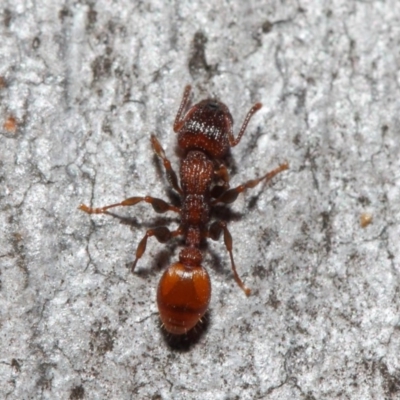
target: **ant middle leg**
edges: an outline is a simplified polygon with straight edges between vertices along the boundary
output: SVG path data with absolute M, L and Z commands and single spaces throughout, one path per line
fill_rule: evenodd
M 164 213 L 168 211 L 172 211 L 180 213 L 180 209 L 174 206 L 167 203 L 161 199 L 148 196 L 142 197 L 133 197 L 123 200 L 122 202 L 113 204 L 98 208 L 94 208 L 86 206 L 85 204 L 82 204 L 77 208 L 89 214 L 107 214 L 109 209 L 120 206 L 132 206 L 137 204 L 140 202 L 146 202 L 151 204 L 154 210 L 158 213 Z
M 210 194 L 213 199 L 217 199 L 218 198 L 229 189 L 229 174 L 227 169 L 225 165 L 221 163 L 221 164 L 218 165 L 214 171 L 214 176 L 222 182 L 222 184 L 218 184 L 212 187 Z
M 279 173 L 289 168 L 289 163 L 285 162 L 278 167 L 259 178 L 248 181 L 243 184 L 236 187 L 228 190 L 223 193 L 217 198 L 213 200 L 212 204 L 220 203 L 229 204 L 235 201 L 240 193 L 244 192 L 247 189 L 253 188 L 261 182 L 264 181 L 266 182 L 270 180 Z
M 210 227 L 208 233 L 208 237 L 215 241 L 219 239 L 222 229 L 224 233 L 224 240 L 225 246 L 229 254 L 231 262 L 231 266 L 233 271 L 235 281 L 248 297 L 251 293 L 251 289 L 247 287 L 238 275 L 233 257 L 233 251 L 232 253 L 233 245 L 233 240 L 225 222 L 221 221 L 215 221 Z
M 143 255 L 146 249 L 147 243 L 147 239 L 150 237 L 155 236 L 157 240 L 161 243 L 165 243 L 172 238 L 177 236 L 182 235 L 182 231 L 181 227 L 176 230 L 171 232 L 167 227 L 161 226 L 163 227 L 158 227 L 147 230 L 145 235 L 139 243 L 136 250 L 136 257 L 133 263 L 132 268 L 133 273 L 138 261 Z
M 214 172 L 215 176 L 220 179 L 223 183 L 222 187 L 223 187 L 226 189 L 230 188 L 229 187 L 229 181 L 230 179 L 228 170 L 224 163 L 222 163 L 218 165 L 218 169 L 215 169 Z

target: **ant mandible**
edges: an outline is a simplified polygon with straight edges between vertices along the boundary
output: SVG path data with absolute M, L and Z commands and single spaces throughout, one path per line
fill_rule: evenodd
M 178 135 L 178 145 L 183 154 L 180 167 L 180 184 L 168 158 L 156 137 L 151 135 L 152 147 L 158 157 L 162 160 L 168 180 L 174 190 L 181 196 L 181 207 L 174 206 L 161 199 L 149 196 L 128 198 L 119 203 L 97 208 L 80 205 L 79 209 L 89 214 L 107 214 L 109 209 L 120 206 L 132 206 L 142 202 L 150 203 L 157 214 L 172 211 L 180 214 L 180 226 L 172 232 L 165 226 L 149 229 L 138 245 L 132 271 L 145 251 L 148 238 L 154 236 L 159 242 L 164 243 L 177 236 L 184 236 L 185 246 L 179 253 L 179 261 L 169 266 L 162 276 L 157 290 L 157 302 L 161 320 L 166 331 L 178 335 L 186 333 L 199 322 L 207 310 L 211 295 L 211 284 L 209 276 L 202 264 L 201 242 L 207 238 L 218 240 L 223 232 L 225 246 L 229 254 L 235 281 L 248 297 L 251 292 L 238 275 L 232 253 L 232 238 L 225 222 L 217 220 L 209 225 L 211 208 L 219 203 L 228 204 L 234 202 L 240 193 L 272 178 L 289 167 L 286 162 L 257 179 L 250 180 L 234 188 L 229 189 L 229 175 L 226 167 L 222 161 L 232 147 L 236 146 L 240 141 L 252 116 L 262 107 L 261 103 L 256 103 L 249 111 L 238 134 L 235 139 L 232 128 L 233 119 L 227 107 L 222 103 L 214 99 L 206 99 L 193 106 L 188 111 L 191 86 L 186 86 L 181 103 L 176 116 L 173 128 Z

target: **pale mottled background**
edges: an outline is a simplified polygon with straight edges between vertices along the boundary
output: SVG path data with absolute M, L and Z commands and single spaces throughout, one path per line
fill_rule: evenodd
M 398 0 L 376 1 L 183 1 L 3 1 L 0 6 L 0 183 L 0 399 L 394 399 L 400 397 L 400 280 L 399 223 L 400 215 L 400 134 L 399 130 L 400 4 Z M 210 243 L 205 260 L 214 287 L 207 329 L 192 342 L 173 343 L 160 332 L 154 294 L 163 268 L 178 257 L 179 242 L 164 246 L 152 239 L 135 275 L 128 271 L 137 244 L 147 228 L 160 221 L 178 225 L 173 215 L 155 216 L 149 204 L 115 211 L 123 220 L 107 216 L 89 216 L 76 210 L 81 201 L 100 206 L 134 195 L 150 194 L 168 199 L 163 171 L 153 155 L 148 137 L 155 132 L 175 166 L 178 162 L 172 125 L 185 83 L 193 84 L 195 101 L 214 94 L 230 107 L 238 129 L 249 107 L 258 100 L 265 105 L 252 121 L 242 142 L 233 151 L 232 185 L 258 175 L 287 159 L 292 167 L 272 182 L 238 197 L 230 227 L 234 240 L 234 253 L 240 274 L 255 294 L 247 299 L 234 283 L 224 243 Z M 370 212 L 373 222 L 362 229 L 359 216 Z

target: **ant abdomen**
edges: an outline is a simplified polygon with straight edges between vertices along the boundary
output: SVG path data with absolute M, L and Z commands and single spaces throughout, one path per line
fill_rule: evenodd
M 179 335 L 187 332 L 195 326 L 201 319 L 207 310 L 211 295 L 211 284 L 209 276 L 206 270 L 201 266 L 202 258 L 202 254 L 197 248 L 191 247 L 184 247 L 179 254 L 179 262 L 173 264 L 164 272 L 159 283 L 157 294 L 157 302 L 162 323 L 165 329 L 170 333 Z
M 211 284 L 209 276 L 206 270 L 200 265 L 186 265 L 180 262 L 177 262 L 169 267 L 164 273 L 159 283 L 157 294 L 157 302 L 161 321 L 165 329 L 170 333 L 179 335 L 187 332 L 195 326 L 201 319 L 207 310 L 211 295 Z

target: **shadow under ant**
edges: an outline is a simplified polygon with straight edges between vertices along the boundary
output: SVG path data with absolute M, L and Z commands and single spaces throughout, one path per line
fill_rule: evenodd
M 175 335 L 168 332 L 162 327 L 160 321 L 160 328 L 162 335 L 164 341 L 167 346 L 172 350 L 184 353 L 190 351 L 201 339 L 208 331 L 210 326 L 211 316 L 212 312 L 208 310 L 203 316 L 196 326 L 183 335 Z

